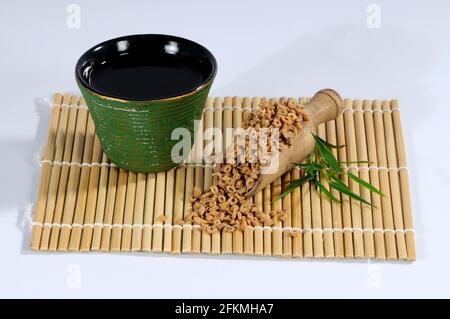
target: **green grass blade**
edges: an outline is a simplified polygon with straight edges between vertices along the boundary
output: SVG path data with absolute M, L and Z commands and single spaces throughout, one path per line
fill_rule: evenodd
M 318 136 L 316 136 L 326 147 L 331 148 L 341 148 L 346 146 L 344 145 L 334 145 L 326 141 Z
M 353 192 L 346 186 L 344 187 L 340 184 L 332 181 L 331 183 L 330 181 L 330 186 L 354 199 L 371 206 L 373 207 L 373 205 L 369 202 L 363 198 Z
M 383 193 L 372 185 L 350 172 L 346 172 L 346 175 L 350 178 L 366 188 L 373 192 L 382 196 L 386 196 Z
M 297 179 L 291 182 L 286 191 L 276 197 L 272 203 L 273 203 L 286 196 L 290 193 L 296 188 L 301 186 L 301 185 L 314 179 L 315 178 L 314 175 L 310 175 L 308 174 L 304 176 L 303 176 L 299 179 Z
M 338 177 L 334 175 L 332 175 L 331 174 L 330 179 L 339 184 L 343 186 L 343 187 L 347 187 L 347 185 Z
M 340 164 L 371 164 L 371 162 L 369 161 L 339 161 Z
M 332 153 L 329 148 L 324 145 L 316 135 L 312 134 L 316 142 L 316 145 L 320 153 L 329 166 L 334 170 L 338 172 L 341 170 L 339 163 Z
M 329 198 L 334 201 L 338 203 L 340 203 L 340 200 L 333 195 L 319 180 L 316 184 L 323 194 L 324 194 Z

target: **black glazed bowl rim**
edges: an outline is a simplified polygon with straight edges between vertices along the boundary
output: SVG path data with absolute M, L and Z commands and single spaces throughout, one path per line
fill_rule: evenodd
M 214 79 L 217 72 L 217 62 L 214 56 L 207 48 L 196 42 L 182 37 L 164 34 L 136 34 L 132 35 L 129 35 L 113 38 L 97 44 L 86 51 L 81 55 L 76 64 L 75 71 L 76 81 L 93 93 L 103 98 L 126 102 L 131 101 L 143 102 L 141 101 L 155 101 L 176 99 L 191 95 L 209 85 Z M 211 64 L 211 71 L 207 78 L 199 84 L 195 86 L 190 90 L 182 92 L 167 97 L 145 98 L 141 99 L 137 98 L 130 98 L 108 93 L 102 92 L 92 87 L 82 75 L 82 72 L 84 64 L 88 59 L 89 55 L 101 46 L 110 45 L 114 44 L 119 41 L 136 39 L 137 38 L 146 38 L 150 41 L 156 39 L 164 39 L 167 41 L 176 41 L 181 42 L 195 46 L 205 53 L 205 55 Z

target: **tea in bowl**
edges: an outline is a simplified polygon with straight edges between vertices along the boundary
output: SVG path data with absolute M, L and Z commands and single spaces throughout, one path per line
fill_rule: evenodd
M 120 37 L 99 44 L 90 49 L 81 56 L 76 65 L 75 74 L 77 83 L 89 109 L 104 152 L 112 163 L 127 170 L 145 173 L 164 171 L 175 167 L 180 163 L 172 159 L 172 148 L 178 141 L 171 138 L 173 130 L 183 127 L 189 131 L 192 145 L 194 136 L 194 122 L 200 119 L 208 94 L 217 71 L 217 63 L 212 53 L 198 43 L 182 38 L 168 35 L 146 34 Z

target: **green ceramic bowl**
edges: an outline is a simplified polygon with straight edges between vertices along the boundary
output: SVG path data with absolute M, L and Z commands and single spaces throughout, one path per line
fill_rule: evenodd
M 217 64 L 213 55 L 204 47 L 192 41 L 174 36 L 149 34 L 126 36 L 110 40 L 95 46 L 82 55 L 77 63 L 75 72 L 78 85 L 90 111 L 103 149 L 110 161 L 119 167 L 132 171 L 147 173 L 168 170 L 180 164 L 171 158 L 172 148 L 179 141 L 171 139 L 172 132 L 177 128 L 189 129 L 192 145 L 194 138 L 194 121 L 200 119 L 211 86 L 217 70 Z

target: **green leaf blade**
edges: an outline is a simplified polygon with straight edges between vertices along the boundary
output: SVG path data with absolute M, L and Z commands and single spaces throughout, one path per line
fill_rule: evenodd
M 321 138 L 322 137 L 316 136 L 326 147 L 331 148 L 341 148 L 346 146 L 344 145 L 335 145 L 328 142 Z
M 353 180 L 359 184 L 373 192 L 382 196 L 385 196 L 382 192 L 369 183 L 350 172 L 346 172 L 346 175 Z
M 330 184 L 330 186 L 354 199 L 373 207 L 373 205 L 369 202 L 360 196 L 353 192 L 347 187 L 343 187 L 341 184 L 331 181 Z
M 290 185 L 287 187 L 286 191 L 276 197 L 272 203 L 273 203 L 283 198 L 293 191 L 296 188 L 309 181 L 314 179 L 315 177 L 316 176 L 312 175 L 306 174 L 308 175 L 303 176 L 299 179 L 292 181 Z
M 323 193 L 329 198 L 333 201 L 340 203 L 340 200 L 333 195 L 321 182 L 317 182 L 316 185 L 318 186 L 322 193 Z
M 336 197 L 330 190 L 335 190 L 347 196 L 352 200 L 356 200 L 364 204 L 374 207 L 369 201 L 352 191 L 346 183 L 341 180 L 342 176 L 346 176 L 345 181 L 351 180 L 357 183 L 360 187 L 364 187 L 377 194 L 384 196 L 381 191 L 356 175 L 342 169 L 340 165 L 361 164 L 370 164 L 370 161 L 338 161 L 336 157 L 331 149 L 345 146 L 334 145 L 329 143 L 315 134 L 311 133 L 315 141 L 315 146 L 314 151 L 309 154 L 305 162 L 301 163 L 292 163 L 305 172 L 304 176 L 291 182 L 282 194 L 278 195 L 273 202 L 275 202 L 284 197 L 303 184 L 309 182 L 313 186 L 319 190 L 322 195 L 338 203 L 341 203 L 340 197 Z M 324 186 L 324 180 L 328 183 L 329 187 Z
M 371 162 L 369 161 L 339 161 L 340 164 L 371 164 Z
M 317 146 L 320 153 L 328 164 L 334 171 L 338 172 L 342 169 L 341 168 L 339 163 L 329 148 L 326 147 L 316 135 L 312 134 L 316 142 L 316 146 Z
M 343 186 L 343 187 L 347 187 L 347 186 L 341 179 L 336 176 L 331 176 L 330 179 L 339 184 Z

